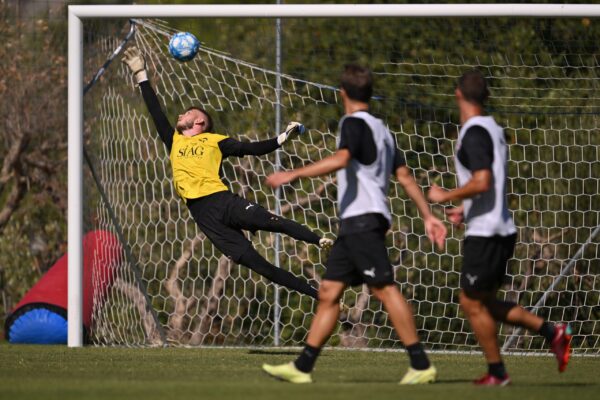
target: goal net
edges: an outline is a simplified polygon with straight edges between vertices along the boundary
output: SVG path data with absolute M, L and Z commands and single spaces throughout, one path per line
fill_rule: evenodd
M 328 19 L 285 19 L 282 24 L 282 75 L 276 72 L 276 32 L 274 19 L 201 19 L 197 21 L 136 20 L 134 37 L 127 45 L 137 45 L 146 57 L 150 79 L 171 122 L 186 107 L 197 104 L 212 113 L 216 131 L 244 141 L 275 137 L 279 107 L 282 127 L 290 120 L 303 121 L 309 132 L 282 147 L 278 155 L 230 157 L 223 164 L 223 176 L 233 192 L 329 237 L 337 233 L 336 186 L 334 176 L 302 180 L 275 192 L 263 183 L 273 170 L 297 167 L 334 153 L 338 121 L 343 112 L 337 87 L 342 65 L 353 60 L 369 65 L 375 73 L 375 95 L 371 110 L 387 122 L 419 185 L 425 190 L 434 183 L 450 189 L 457 185 L 453 161 L 459 124 L 453 95 L 457 77 L 470 68 L 479 68 L 489 80 L 492 95 L 487 109 L 505 129 L 509 145 L 508 203 L 518 228 L 518 244 L 508 267 L 508 282 L 500 289 L 502 298 L 515 301 L 551 321 L 566 321 L 573 327 L 575 353 L 600 353 L 600 232 L 600 134 L 599 20 L 590 19 Z M 115 62 L 85 98 L 86 147 L 105 197 L 101 198 L 91 179 L 86 179 L 86 228 L 122 232 L 125 252 L 108 289 L 94 304 L 91 342 L 102 345 L 207 345 L 290 346 L 303 344 L 316 303 L 310 298 L 277 286 L 223 256 L 197 228 L 184 204 L 177 196 L 172 185 L 169 158 L 127 68 Z M 399 185 L 392 183 L 390 197 L 394 223 L 386 238 L 397 281 L 413 308 L 420 337 L 429 349 L 477 350 L 476 340 L 457 304 L 463 230 L 450 228 L 445 251 L 437 252 L 425 237 L 422 221 Z M 388 349 L 402 347 L 381 304 L 363 286 L 347 289 L 342 300 L 348 307 L 328 345 Z M 317 285 L 327 257 L 314 246 L 261 231 L 249 237 L 256 249 L 269 261 Z M 108 36 L 106 27 L 96 23 L 86 42 L 86 74 L 91 76 L 123 38 L 123 31 Z M 168 37 L 177 30 L 192 31 L 204 44 L 195 60 L 183 64 L 168 56 Z M 499 334 L 504 350 L 548 351 L 541 336 L 501 325 Z M 442 217 L 444 210 L 436 205 L 433 212 Z

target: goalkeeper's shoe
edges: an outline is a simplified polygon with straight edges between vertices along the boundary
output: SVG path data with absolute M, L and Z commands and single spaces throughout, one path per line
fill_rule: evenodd
M 326 238 L 324 237 L 319 240 L 319 247 L 323 250 L 327 250 L 331 248 L 333 246 L 334 242 L 332 239 Z
M 505 386 L 509 385 L 511 381 L 507 373 L 501 378 L 495 376 L 490 374 L 487 374 L 482 377 L 474 381 L 473 380 L 473 384 L 479 386 Z
M 401 385 L 424 384 L 431 383 L 435 382 L 437 374 L 437 370 L 434 366 L 430 366 L 428 369 L 422 370 L 417 370 L 410 367 L 407 372 L 399 383 Z
M 560 323 L 555 325 L 555 332 L 554 337 L 551 343 L 551 350 L 555 355 L 558 362 L 558 368 L 559 372 L 563 372 L 566 368 L 569 361 L 571 349 L 571 344 L 572 334 L 570 326 Z
M 311 374 L 303 372 L 297 369 L 294 363 L 290 361 L 290 363 L 279 365 L 275 365 L 263 364 L 262 369 L 268 374 L 276 379 L 292 383 L 300 384 L 303 383 L 312 383 Z

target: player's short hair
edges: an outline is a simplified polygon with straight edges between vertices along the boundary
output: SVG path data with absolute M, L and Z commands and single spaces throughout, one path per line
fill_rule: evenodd
M 363 102 L 369 102 L 373 91 L 373 79 L 371 71 L 367 68 L 356 64 L 346 64 L 344 70 L 341 76 L 341 88 L 343 88 L 350 99 Z
M 195 110 L 202 112 L 206 117 L 207 121 L 207 125 L 204 130 L 204 132 L 213 132 L 213 121 L 211 115 L 204 109 L 196 106 L 192 106 L 188 108 L 187 107 L 186 111 Z
M 458 80 L 457 85 L 463 96 L 468 101 L 483 106 L 490 94 L 485 78 L 481 72 L 475 68 L 462 74 Z

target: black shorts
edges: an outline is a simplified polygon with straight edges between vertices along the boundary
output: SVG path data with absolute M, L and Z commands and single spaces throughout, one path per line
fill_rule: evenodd
M 464 241 L 464 250 L 463 263 L 460 281 L 461 287 L 468 295 L 469 291 L 476 292 L 487 292 L 497 290 L 504 282 L 507 270 L 507 262 L 513 255 L 516 239 L 516 234 L 506 236 L 495 236 L 489 237 L 467 236 Z
M 322 278 L 328 280 L 337 281 L 352 286 L 364 283 L 370 286 L 383 286 L 395 283 L 394 272 L 388 257 L 388 253 L 385 244 L 385 230 L 381 229 L 341 236 L 335 242 L 326 263 L 326 271 Z
M 272 214 L 258 204 L 251 202 L 228 191 L 222 191 L 196 199 L 188 199 L 187 204 L 193 218 L 201 230 L 219 251 L 238 263 L 240 258 L 251 244 L 242 231 L 242 229 L 254 232 L 259 228 L 261 222 L 266 220 L 273 216 Z

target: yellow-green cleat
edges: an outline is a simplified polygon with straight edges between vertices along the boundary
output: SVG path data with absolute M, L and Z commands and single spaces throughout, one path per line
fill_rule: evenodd
M 431 366 L 427 369 L 423 370 L 416 370 L 410 367 L 407 372 L 399 383 L 399 384 L 403 385 L 420 384 L 424 384 L 431 383 L 435 382 L 437 373 L 435 366 Z
M 295 367 L 294 362 L 289 363 L 280 365 L 275 365 L 263 364 L 262 368 L 266 373 L 275 378 L 284 381 L 297 384 L 306 383 L 312 383 L 312 379 L 310 373 L 306 373 L 299 370 Z

